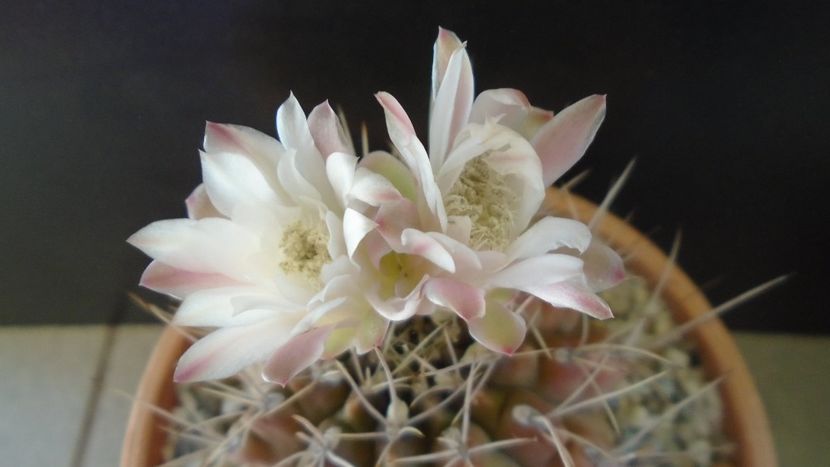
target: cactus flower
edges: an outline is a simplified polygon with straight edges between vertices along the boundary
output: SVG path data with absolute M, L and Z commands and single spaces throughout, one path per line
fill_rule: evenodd
M 385 319 L 355 307 L 343 313 L 346 297 L 320 294 L 334 266 L 346 253 L 342 230 L 345 193 L 350 187 L 357 159 L 349 141 L 327 102 L 314 109 L 307 119 L 293 95 L 277 111 L 278 140 L 247 127 L 207 123 L 201 161 L 203 182 L 186 201 L 190 218 L 156 221 L 132 235 L 128 241 L 154 259 L 143 275 L 141 285 L 183 300 L 172 322 L 178 325 L 217 328 L 190 347 L 180 360 L 174 377 L 178 382 L 220 378 L 232 375 L 251 363 L 264 362 L 264 378 L 283 384 L 293 375 L 326 354 L 342 350 L 356 340 L 374 342 L 379 336 L 343 332 L 356 329 L 355 323 L 360 321 L 362 334 L 385 332 Z
M 389 136 L 399 157 L 377 152 L 361 161 L 361 168 L 382 175 L 378 182 L 351 192 L 351 196 L 362 203 L 363 209 L 349 207 L 344 216 L 349 255 L 365 269 L 374 268 L 383 279 L 367 289 L 367 295 L 380 314 L 391 320 L 404 320 L 415 314 L 429 314 L 437 308 L 450 310 L 466 321 L 472 336 L 485 346 L 501 353 L 512 353 L 524 340 L 526 324 L 515 308 L 517 296 L 532 295 L 555 306 L 574 309 L 600 319 L 612 317 L 609 307 L 594 292 L 618 282 L 623 276 L 621 259 L 611 250 L 593 241 L 588 227 L 578 221 L 547 216 L 534 221 L 545 195 L 545 187 L 565 172 L 583 155 L 605 114 L 605 97 L 592 95 L 557 114 L 532 107 L 521 92 L 507 89 L 485 91 L 473 100 L 473 75 L 466 49 L 454 34 L 441 28 L 435 47 L 428 151 L 418 138 L 408 115 L 393 96 L 382 92 L 376 96 L 385 113 Z

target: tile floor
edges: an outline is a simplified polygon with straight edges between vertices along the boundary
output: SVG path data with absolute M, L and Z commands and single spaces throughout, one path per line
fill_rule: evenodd
M 110 467 L 117 465 L 130 400 L 120 392 L 133 393 L 146 359 L 161 329 L 158 325 L 127 325 L 114 328 L 103 326 L 74 326 L 0 327 L 0 451 L 5 466 Z M 823 466 L 830 455 L 827 433 L 830 428 L 830 379 L 826 374 L 830 357 L 830 338 L 740 333 L 736 338 L 752 370 L 770 416 L 782 467 L 797 466 Z M 103 378 L 100 391 L 94 391 L 97 377 Z M 106 355 L 102 355 L 103 348 L 110 348 Z

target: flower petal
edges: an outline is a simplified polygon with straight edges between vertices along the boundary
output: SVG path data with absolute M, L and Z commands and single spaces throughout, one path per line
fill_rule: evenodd
M 337 258 L 347 253 L 345 246 L 345 242 L 343 232 L 343 223 L 340 217 L 330 211 L 325 214 L 324 218 L 327 228 L 329 234 L 329 238 L 327 246 L 328 253 L 331 258 Z
M 376 207 L 382 204 L 399 201 L 402 199 L 402 195 L 390 181 L 384 177 L 367 169 L 362 168 L 358 168 L 355 177 L 354 183 L 351 188 L 350 193 L 354 198 Z
M 361 159 L 359 165 L 364 168 L 381 175 L 391 182 L 401 195 L 413 202 L 417 201 L 417 185 L 412 172 L 396 157 L 384 151 L 373 151 Z
M 368 309 L 356 329 L 355 346 L 355 350 L 360 354 L 365 353 L 372 349 L 381 345 L 388 329 L 389 325 L 389 321 L 381 316 L 372 309 Z
M 181 299 L 198 290 L 222 287 L 241 285 L 241 283 L 221 274 L 215 273 L 206 273 L 194 272 L 175 268 L 158 261 L 153 261 L 146 268 L 140 280 L 140 286 Z
M 401 233 L 401 243 L 404 253 L 421 256 L 434 264 L 451 273 L 455 273 L 455 264 L 452 256 L 449 252 L 440 242 L 429 235 L 416 229 L 408 228 Z
M 295 149 L 305 154 L 311 155 L 315 154 L 320 156 L 317 161 L 322 165 L 322 158 L 314 143 L 305 114 L 297 99 L 291 92 L 286 100 L 278 109 L 276 119 L 278 135 L 280 140 L 285 147 Z
M 594 239 L 581 257 L 585 264 L 584 270 L 588 285 L 593 291 L 601 291 L 619 284 L 625 277 L 625 270 L 623 261 L 619 254 L 599 240 Z
M 263 361 L 285 342 L 291 328 L 291 323 L 279 318 L 251 325 L 223 328 L 215 331 L 196 342 L 179 359 L 174 375 L 174 382 L 181 383 L 225 378 L 234 375 L 247 366 L 257 362 Z
M 377 288 L 365 291 L 365 297 L 373 309 L 384 318 L 391 321 L 399 321 L 407 319 L 431 307 L 431 302 L 423 298 L 423 288 L 425 283 L 430 279 L 428 275 L 424 275 L 416 286 L 404 297 L 394 297 L 386 299 L 380 297 Z
M 524 290 L 556 307 L 568 308 L 581 312 L 598 319 L 605 319 L 612 318 L 613 314 L 609 306 L 590 289 L 584 281 L 574 280 L 570 280 L 550 285 L 527 287 Z
M 436 240 L 449 252 L 453 259 L 455 266 L 455 273 L 467 276 L 473 276 L 478 272 L 482 270 L 482 264 L 480 259 L 478 253 L 471 248 L 465 243 L 463 243 L 447 235 L 436 232 L 429 232 L 426 234 Z M 469 216 L 464 218 L 469 220 Z
M 212 203 L 221 213 L 228 217 L 232 216 L 235 208 L 241 204 L 260 203 L 268 205 L 280 204 L 280 197 L 272 188 L 259 168 L 248 158 L 238 154 L 228 153 L 211 153 L 201 152 L 201 162 L 204 185 Z
M 497 119 L 498 123 L 514 130 L 529 140 L 535 135 L 539 128 L 553 118 L 553 112 L 531 106 L 525 95 L 519 90 L 506 88 L 485 90 L 476 97 L 471 110 L 470 122 L 483 124 L 489 119 Z
M 274 170 L 283 148 L 279 141 L 268 135 L 259 131 L 245 126 L 207 122 L 205 129 L 205 135 L 203 145 L 204 151 L 210 153 L 221 152 L 239 154 L 249 158 L 263 171 Z
M 444 75 L 448 67 L 451 56 L 455 51 L 463 46 L 463 44 L 455 33 L 449 30 L 439 27 L 439 32 L 433 50 L 432 82 L 431 101 L 435 99 L 440 86 L 444 79 Z
M 273 190 L 277 193 L 281 200 L 288 200 L 287 194 L 282 188 L 277 178 L 276 168 L 285 151 L 282 144 L 273 137 L 254 129 L 245 126 L 207 122 L 205 129 L 205 134 L 203 146 L 206 153 L 224 153 L 235 154 L 248 159 L 256 166 Z
M 541 128 L 531 142 L 540 156 L 543 168 L 543 177 L 545 186 L 549 186 L 575 164 L 584 154 L 594 137 L 605 115 L 606 107 L 606 100 L 604 95 L 594 95 L 583 99 L 566 108 Z
M 259 251 L 259 238 L 225 218 L 205 218 L 200 220 L 180 219 L 156 221 L 136 232 L 126 241 L 151 257 L 174 268 L 188 271 L 208 273 L 219 273 L 235 279 L 250 278 L 253 262 L 249 260 Z
M 546 254 L 525 259 L 510 265 L 493 275 L 490 279 L 490 284 L 498 287 L 513 288 L 526 291 L 528 287 L 541 286 L 557 283 L 570 278 L 581 275 L 583 271 L 583 264 L 582 260 L 573 256 L 562 254 Z
M 490 89 L 483 91 L 475 98 L 469 120 L 472 123 L 484 124 L 489 119 L 495 118 L 500 119 L 505 116 L 514 113 L 518 110 L 530 107 L 530 104 L 525 94 L 519 90 L 508 88 L 503 88 L 499 89 Z
M 298 159 L 303 156 L 299 154 L 292 148 L 287 150 L 285 155 L 280 161 L 277 169 L 279 181 L 284 188 L 294 200 L 298 200 L 306 204 L 313 204 L 322 202 L 323 198 L 320 192 L 303 174 L 298 165 Z M 332 210 L 340 203 L 329 205 Z
M 472 319 L 468 321 L 469 332 L 473 338 L 485 347 L 493 351 L 509 355 L 514 353 L 523 342 L 526 334 L 526 323 L 521 316 L 505 308 L 503 304 L 492 300 L 487 303 L 486 312 L 483 317 Z
M 212 203 L 203 184 L 199 184 L 185 201 L 189 219 L 199 219 L 209 217 L 224 217 Z
M 575 220 L 547 216 L 538 221 L 521 235 L 511 244 L 506 252 L 510 261 L 522 259 L 546 253 L 561 248 L 572 248 L 583 253 L 591 242 L 591 233 L 587 226 Z
M 325 164 L 327 177 L 335 194 L 344 208 L 348 202 L 347 196 L 354 180 L 355 172 L 358 161 L 356 157 L 350 154 L 339 152 L 332 152 L 327 158 Z
M 446 278 L 432 278 L 424 286 L 424 293 L 427 299 L 435 304 L 449 309 L 466 321 L 483 316 L 485 311 L 485 302 L 483 290 L 466 283 L 457 280 Z
M 268 308 L 261 306 L 252 309 L 249 305 L 246 310 L 240 310 L 233 302 L 234 298 L 245 297 L 262 297 L 263 290 L 252 287 L 237 286 L 202 290 L 189 295 L 182 303 L 173 318 L 173 323 L 181 326 L 200 327 L 224 327 L 248 325 L 274 318 L 276 314 L 281 312 L 279 308 L 285 309 L 285 304 L 280 303 L 275 306 L 271 303 L 267 304 Z M 292 308 L 297 309 L 296 305 Z
M 265 380 L 283 386 L 297 374 L 315 362 L 322 356 L 326 340 L 333 330 L 333 326 L 327 326 L 312 329 L 294 336 L 272 354 L 268 360 L 263 370 L 262 375 Z
M 305 114 L 292 92 L 288 98 L 279 108 L 277 112 L 277 126 L 280 139 L 285 146 L 296 150 L 295 164 L 296 169 L 303 178 L 320 193 L 322 199 L 328 206 L 333 207 L 334 195 L 328 182 L 323 158 L 314 143 Z
M 421 187 L 427 209 L 437 220 L 437 227 L 443 232 L 446 228 L 446 214 L 441 195 L 437 185 L 427 153 L 422 144 L 416 136 L 411 122 L 403 109 L 395 98 L 387 93 L 381 92 L 376 94 L 377 99 L 384 109 L 389 136 L 405 163 L 415 176 Z M 425 226 L 431 228 L 434 226 Z
M 353 257 L 360 243 L 366 235 L 377 227 L 376 223 L 354 209 L 349 208 L 345 210 L 343 220 L 343 233 L 346 245 L 347 253 L 349 257 Z
M 354 154 L 354 149 L 351 145 L 340 120 L 327 101 L 326 101 L 313 108 L 308 117 L 308 126 L 313 140 L 317 148 L 323 157 L 327 158 L 332 154 L 336 152 Z
M 401 242 L 401 235 L 403 230 L 419 223 L 419 218 L 418 207 L 407 199 L 402 199 L 398 202 L 394 203 L 387 203 L 380 205 L 374 216 L 374 220 L 377 224 L 377 231 L 394 251 L 404 252 Z
M 467 123 L 473 100 L 473 74 L 469 58 L 463 46 L 454 51 L 449 60 L 447 68 L 442 80 L 431 109 L 429 135 L 429 152 L 432 166 L 438 168 L 443 164 L 446 155 L 460 130 Z

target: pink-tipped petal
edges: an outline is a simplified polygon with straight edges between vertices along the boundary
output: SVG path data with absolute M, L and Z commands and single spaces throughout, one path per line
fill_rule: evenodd
M 618 284 L 624 279 L 626 274 L 622 258 L 620 257 L 618 253 L 597 239 L 594 239 L 581 257 L 584 262 L 584 270 L 588 285 L 594 291 L 600 291 L 605 290 Z
M 591 233 L 587 226 L 575 220 L 548 216 L 541 219 L 528 229 L 511 244 L 506 253 L 511 261 L 540 255 L 561 248 L 572 248 L 583 253 L 591 242 Z
M 604 95 L 593 95 L 579 101 L 563 110 L 539 130 L 532 142 L 542 162 L 544 183 L 548 187 L 574 165 L 584 154 L 594 137 L 605 115 L 606 107 L 606 100 Z
M 140 280 L 140 286 L 181 299 L 198 290 L 241 285 L 241 283 L 221 274 L 193 272 L 175 268 L 158 261 L 153 261 L 146 268 Z
M 527 287 L 524 290 L 556 307 L 567 308 L 575 310 L 601 320 L 612 318 L 613 314 L 608 304 L 596 295 L 593 292 L 584 282 L 576 280 L 570 280 L 559 283 L 538 287 Z
M 346 245 L 347 253 L 349 257 L 353 257 L 359 245 L 369 232 L 373 231 L 378 226 L 375 222 L 353 209 L 350 208 L 345 210 L 343 220 L 343 233 Z
M 294 162 L 296 169 L 305 180 L 318 191 L 326 204 L 333 207 L 334 195 L 327 180 L 324 160 L 314 143 L 304 112 L 292 92 L 288 98 L 279 108 L 277 112 L 277 126 L 280 139 L 287 148 L 295 149 L 297 154 Z
M 273 137 L 254 129 L 244 126 L 206 122 L 205 133 L 203 147 L 206 152 L 223 152 L 244 155 L 251 158 L 256 163 L 263 168 L 273 168 L 283 149 L 281 144 Z
M 208 122 L 205 129 L 204 152 L 209 154 L 218 153 L 233 154 L 248 159 L 258 170 L 281 199 L 287 199 L 287 195 L 280 185 L 276 173 L 276 168 L 284 153 L 283 145 L 273 137 L 254 129 L 243 126 Z
M 495 274 L 491 277 L 490 281 L 493 286 L 518 289 L 523 290 L 528 287 L 545 285 L 557 283 L 581 275 L 583 271 L 583 263 L 581 259 L 566 254 L 546 254 L 525 259 L 514 263 Z
M 185 202 L 189 219 L 198 219 L 210 217 L 224 217 L 222 213 L 212 204 L 205 188 L 204 184 L 199 184 L 188 197 Z
M 390 131 L 393 141 L 397 140 L 405 146 L 409 143 L 408 139 L 415 136 L 415 131 L 410 119 L 401 105 L 392 95 L 386 92 L 378 92 L 375 96 L 385 111 L 387 125 Z
M 315 107 L 310 113 L 308 117 L 308 126 L 313 140 L 317 148 L 324 158 L 336 152 L 354 154 L 354 148 L 349 144 L 345 130 L 342 126 L 340 120 L 327 101 Z
M 510 355 L 514 353 L 523 342 L 526 334 L 526 323 L 521 316 L 505 308 L 503 304 L 496 302 L 488 302 L 486 312 L 483 317 L 472 319 L 468 321 L 469 332 L 473 338 L 485 347 L 493 351 Z
M 285 342 L 291 327 L 284 320 L 274 319 L 246 326 L 229 327 L 217 330 L 196 342 L 179 359 L 174 375 L 174 381 L 178 383 L 190 382 L 225 378 L 234 375 L 244 368 L 254 363 L 263 361 Z
M 469 119 L 471 123 L 483 124 L 489 119 L 501 119 L 522 110 L 530 107 L 530 103 L 524 93 L 516 89 L 504 88 L 498 89 L 490 89 L 483 91 L 475 98 Z
M 439 27 L 438 36 L 434 45 L 433 52 L 432 80 L 431 101 L 435 99 L 442 81 L 444 80 L 444 76 L 449 65 L 450 58 L 456 50 L 463 47 L 463 44 L 456 34 L 449 30 Z
M 513 89 L 504 88 L 498 89 L 485 90 L 477 96 L 473 104 L 470 117 L 470 122 L 483 124 L 489 119 L 497 119 L 498 123 L 508 127 L 530 140 L 542 126 L 553 118 L 554 114 L 550 111 L 531 106 L 525 95 L 520 91 Z
M 437 222 L 436 227 L 442 231 L 446 230 L 446 214 L 441 194 L 438 188 L 429 158 L 423 145 L 416 136 L 410 120 L 396 99 L 388 93 L 382 92 L 376 94 L 377 99 L 384 109 L 389 136 L 404 161 L 419 182 L 423 193 L 423 197 L 426 207 Z
M 432 278 L 424 285 L 424 293 L 427 299 L 435 304 L 449 309 L 466 321 L 483 316 L 485 311 L 485 304 L 484 293 L 482 289 L 463 282 L 447 278 Z
M 303 370 L 315 362 L 322 356 L 325 346 L 325 342 L 333 330 L 331 325 L 312 329 L 293 337 L 275 351 L 268 360 L 263 370 L 262 375 L 265 380 L 283 386 L 291 379 Z
M 177 269 L 196 272 L 222 274 L 232 278 L 248 277 L 251 265 L 250 260 L 260 250 L 259 238 L 229 220 L 220 218 L 207 218 L 199 220 L 179 219 L 156 221 L 143 228 L 128 238 L 128 242 L 152 258 Z
M 428 260 L 437 266 L 451 273 L 455 273 L 455 265 L 453 257 L 443 245 L 437 240 L 425 233 L 415 229 L 407 228 L 401 234 L 401 244 L 404 252 L 410 254 L 420 256 Z
M 473 74 L 469 58 L 465 49 L 461 47 L 454 51 L 449 61 L 447 69 L 434 100 L 430 115 L 429 142 L 429 151 L 432 165 L 437 168 L 441 166 L 456 137 L 463 126 L 467 123 L 473 101 Z

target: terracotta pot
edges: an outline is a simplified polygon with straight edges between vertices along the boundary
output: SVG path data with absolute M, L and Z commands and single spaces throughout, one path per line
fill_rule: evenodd
M 725 411 L 725 430 L 736 445 L 736 466 L 775 467 L 777 463 L 772 437 L 762 402 L 746 365 L 727 329 L 719 319 L 712 319 L 694 329 L 691 335 L 697 342 L 708 378 L 728 375 L 720 389 Z M 178 358 L 189 344 L 188 340 L 174 328 L 168 327 L 163 333 L 149 361 L 139 385 L 136 397 L 140 401 L 133 406 L 124 440 L 121 467 L 149 467 L 161 463 L 165 435 L 163 418 L 147 408 L 149 404 L 164 409 L 171 409 L 175 403 L 172 375 Z M 630 253 L 625 265 L 629 271 L 644 278 L 653 286 L 668 262 L 665 254 L 641 233 L 617 217 L 608 214 L 595 231 L 615 249 L 623 254 Z M 673 267 L 663 293 L 663 298 L 672 310 L 677 321 L 684 322 L 705 313 L 712 308 L 700 290 L 680 268 Z M 597 209 L 595 205 L 579 197 L 552 190 L 548 194 L 546 204 L 555 214 L 575 217 L 587 223 Z

